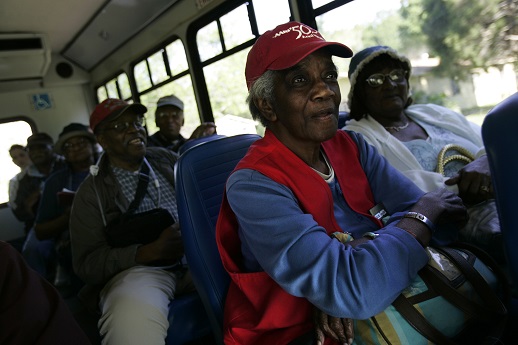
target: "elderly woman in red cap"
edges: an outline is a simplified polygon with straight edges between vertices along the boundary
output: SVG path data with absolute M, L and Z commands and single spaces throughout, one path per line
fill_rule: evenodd
M 345 129 L 361 133 L 367 142 L 373 145 L 396 168 L 409 178 L 425 192 L 446 187 L 458 194 L 468 206 L 469 222 L 460 230 L 460 238 L 482 247 L 503 263 L 504 257 L 500 227 L 491 181 L 489 166 L 482 139 L 480 126 L 468 121 L 464 116 L 445 107 L 433 104 L 414 104 L 410 94 L 410 84 L 411 64 L 409 59 L 388 46 L 372 46 L 360 51 L 351 59 L 349 71 L 351 86 L 348 98 L 351 120 L 346 123 Z
M 324 342 L 322 330 L 328 335 L 325 345 L 335 341 L 352 343 L 352 339 L 347 318 L 366 319 L 382 311 L 390 305 L 402 290 L 408 286 L 428 260 L 425 248 L 432 240 L 439 241 L 456 236 L 458 225 L 465 223 L 466 211 L 459 197 L 445 189 L 426 194 L 395 169 L 356 133 L 337 130 L 338 112 L 341 96 L 337 79 L 338 73 L 332 57 L 350 57 L 352 53 L 348 46 L 335 42 L 327 42 L 315 29 L 297 22 L 288 22 L 262 34 L 249 52 L 245 72 L 249 92 L 248 103 L 252 116 L 266 126 L 265 137 L 256 141 L 228 179 L 217 227 L 216 236 L 223 263 L 231 278 L 225 309 L 224 332 L 226 344 L 299 344 L 305 339 L 312 344 L 314 327 L 319 344 Z M 312 317 L 313 307 L 319 310 L 315 324 Z M 329 327 L 336 331 L 334 336 L 324 330 Z

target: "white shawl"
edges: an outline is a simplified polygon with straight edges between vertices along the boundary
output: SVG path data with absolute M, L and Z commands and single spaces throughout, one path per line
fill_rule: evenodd
M 393 136 L 380 124 L 371 116 L 367 116 L 359 121 L 350 119 L 342 129 L 361 133 L 365 138 L 367 142 L 377 148 L 378 152 L 384 156 L 395 168 L 402 172 L 409 178 L 419 187 L 426 192 L 446 187 L 458 193 L 457 186 L 445 186 L 444 182 L 447 178 L 438 173 L 424 170 L 408 148 L 401 142 Z M 480 149 L 476 154 L 476 158 L 485 154 L 481 133 L 481 127 L 469 121 L 462 115 L 447 108 L 432 104 L 420 104 L 409 106 L 405 111 L 406 115 L 410 118 L 443 128 L 452 132 L 474 143 Z

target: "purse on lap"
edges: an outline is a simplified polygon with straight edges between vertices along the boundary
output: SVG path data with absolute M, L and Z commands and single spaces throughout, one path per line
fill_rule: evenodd
M 157 208 L 148 211 L 124 217 L 118 221 L 109 225 L 106 230 L 108 242 L 112 247 L 125 247 L 134 244 L 147 244 L 157 239 L 163 230 L 171 225 L 175 222 L 168 210 L 161 208 Z
M 354 320 L 355 344 L 410 344 L 414 345 L 429 344 L 451 345 L 456 344 L 498 344 L 503 334 L 507 319 L 507 311 L 503 302 L 509 295 L 509 286 L 505 275 L 493 259 L 477 247 L 464 243 L 459 243 L 453 246 L 443 247 L 427 247 L 430 259 L 427 265 L 420 271 L 418 276 L 385 311 L 366 320 Z
M 144 196 L 148 185 L 149 179 L 147 175 L 150 171 L 146 163 L 142 167 L 142 172 L 139 176 L 139 180 L 134 199 L 129 206 L 127 212 L 123 214 L 120 218 L 109 224 L 105 229 L 108 243 L 111 247 L 125 247 L 134 244 L 147 244 L 156 240 L 164 229 L 172 225 L 175 221 L 168 210 L 159 207 L 145 212 L 134 214 Z

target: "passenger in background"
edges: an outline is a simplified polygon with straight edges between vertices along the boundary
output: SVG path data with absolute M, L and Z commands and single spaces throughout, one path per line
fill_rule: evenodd
M 16 208 L 15 200 L 18 189 L 20 179 L 26 174 L 28 166 L 32 163 L 24 146 L 17 144 L 10 146 L 9 153 L 12 159 L 13 163 L 19 167 L 21 171 L 12 178 L 10 179 L 8 187 L 8 193 L 9 199 L 8 203 L 9 207 L 13 207 Z M 15 248 L 21 252 L 23 244 L 25 240 L 25 233 L 21 238 L 10 241 L 10 242 Z
M 138 103 L 131 104 L 117 99 L 107 99 L 95 107 L 90 119 L 90 126 L 104 152 L 97 165 L 91 168 L 91 173 L 77 190 L 72 208 L 70 227 L 74 268 L 79 277 L 87 284 L 80 292 L 79 296 L 89 309 L 100 309 L 101 315 L 98 325 L 104 344 L 146 345 L 163 344 L 167 334 L 169 304 L 176 294 L 195 290 L 189 272 L 182 262 L 184 253 L 179 226 L 174 185 L 174 165 L 178 157 L 176 153 L 161 147 L 146 148 L 146 131 L 144 127 L 144 115 L 148 108 Z M 167 223 L 153 225 L 154 219 L 145 215 L 150 213 L 167 219 Z M 156 234 L 146 242 L 130 235 L 150 233 Z M 134 227 L 135 220 L 146 218 L 145 226 Z
M 77 345 L 89 345 L 90 341 L 76 322 L 67 305 L 58 292 L 51 284 L 30 268 L 20 254 L 7 243 L 0 241 L 0 344 L 48 344 Z
M 54 260 L 54 244 L 52 240 L 39 241 L 36 237 L 34 231 L 33 226 L 41 194 L 46 178 L 52 173 L 65 167 L 66 165 L 63 157 L 56 154 L 53 149 L 54 141 L 47 133 L 35 133 L 28 138 L 26 147 L 32 163 L 27 169 L 27 173 L 20 179 L 18 188 L 12 210 L 17 219 L 25 223 L 25 229 L 27 237 L 23 246 L 22 253 L 29 265 L 39 273 L 46 278 L 52 278 L 48 275 L 47 268 L 48 264 Z
M 24 170 L 32 163 L 25 147 L 21 145 L 17 144 L 15 144 L 10 147 L 9 152 L 10 155 L 14 164 L 18 166 L 22 171 Z
M 185 121 L 184 116 L 184 102 L 174 95 L 169 95 L 158 99 L 155 115 L 155 122 L 159 130 L 148 138 L 148 146 L 158 146 L 168 148 L 177 153 L 182 145 L 189 140 L 211 135 L 216 133 L 216 127 L 214 123 L 210 122 L 203 123 L 194 130 L 189 139 L 186 139 L 179 133 Z
M 412 105 L 409 79 L 411 72 L 411 63 L 407 58 L 388 46 L 373 46 L 359 52 L 350 60 L 349 75 L 351 86 L 348 98 L 351 120 L 346 123 L 345 129 L 361 133 L 367 142 L 375 146 L 380 154 L 384 155 L 393 166 L 402 172 L 422 189 L 427 192 L 446 187 L 458 194 L 468 207 L 469 221 L 460 232 L 460 239 L 474 243 L 487 251 L 501 263 L 505 261 L 499 221 L 493 191 L 489 166 L 479 126 L 469 121 L 462 115 L 447 108 L 432 104 L 422 104 Z M 447 162 L 454 155 L 464 155 L 464 160 L 453 160 L 444 166 L 441 162 L 440 151 L 449 143 L 461 146 L 448 151 L 443 162 Z M 474 160 L 468 164 L 470 155 Z
M 90 166 L 96 162 L 98 155 L 95 137 L 88 127 L 79 123 L 73 123 L 64 127 L 54 147 L 56 153 L 63 155 L 68 166 L 54 173 L 47 178 L 40 201 L 34 228 L 36 236 L 40 241 L 47 240 L 55 241 L 58 265 L 53 285 L 70 288 L 68 293 L 76 293 L 83 284 L 73 272 L 70 244 L 69 225 L 71 207 L 74 193 L 88 174 Z
M 19 181 L 25 174 L 28 168 L 32 163 L 30 159 L 27 151 L 25 147 L 18 144 L 14 144 L 9 148 L 9 153 L 12 159 L 13 163 L 19 167 L 21 171 L 12 178 L 9 182 L 9 205 L 12 207 L 16 207 L 15 200 L 18 189 Z
M 425 248 L 432 240 L 445 242 L 456 235 L 457 227 L 465 223 L 466 211 L 459 197 L 445 189 L 426 194 L 395 169 L 356 133 L 337 130 L 338 112 L 341 99 L 337 70 L 331 56 L 349 57 L 353 54 L 348 47 L 336 42 L 328 42 L 315 30 L 301 23 L 289 22 L 261 35 L 248 54 L 245 73 L 249 93 L 247 101 L 253 117 L 266 127 L 265 136 L 253 144 L 227 181 L 226 190 L 217 224 L 216 237 L 224 266 L 231 278 L 225 306 L 225 341 L 229 344 L 285 344 L 308 338 L 307 344 L 315 344 L 315 336 L 323 344 L 324 334 L 342 344 L 352 342 L 351 321 L 343 318 L 366 319 L 382 311 L 390 305 L 402 290 L 410 284 L 429 259 Z M 312 318 L 313 307 L 319 317 Z M 328 327 L 334 330 L 334 335 L 327 331 Z

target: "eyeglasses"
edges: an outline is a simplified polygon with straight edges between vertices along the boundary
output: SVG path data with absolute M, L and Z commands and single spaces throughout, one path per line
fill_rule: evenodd
M 388 77 L 390 81 L 397 83 L 399 83 L 405 80 L 406 75 L 406 71 L 400 69 L 396 69 L 387 74 L 378 73 L 372 75 L 366 79 L 367 84 L 372 88 L 376 88 L 380 86 L 385 82 L 385 78 Z
M 168 118 L 172 118 L 174 119 L 179 117 L 183 114 L 182 113 L 181 111 L 172 111 L 170 112 L 161 112 L 157 114 L 156 115 L 157 118 L 161 119 Z
M 63 146 L 63 151 L 65 152 L 69 152 L 74 149 L 81 149 L 85 147 L 87 145 L 88 141 L 88 140 L 84 138 L 80 138 L 75 142 L 66 142 Z
M 140 130 L 141 129 L 145 126 L 145 122 L 143 117 L 139 117 L 138 119 L 132 122 L 119 122 L 109 127 L 104 128 L 104 130 L 113 130 L 119 133 L 123 133 L 124 132 L 131 126 L 133 126 Z
M 32 144 L 29 146 L 27 146 L 27 152 L 41 151 L 52 150 L 52 146 L 48 144 Z

